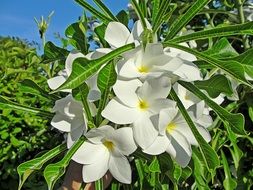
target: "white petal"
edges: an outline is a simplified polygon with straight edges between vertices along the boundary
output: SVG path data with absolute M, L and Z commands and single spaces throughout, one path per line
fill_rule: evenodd
M 67 79 L 63 76 L 57 76 L 55 77 L 54 77 L 50 79 L 47 80 L 48 85 L 50 89 L 54 90 L 61 86 L 66 80 Z
M 72 123 L 71 119 L 70 119 L 67 117 L 59 113 L 56 113 L 53 118 L 51 122 L 51 125 L 55 128 L 61 131 L 66 132 L 70 132 L 71 130 L 71 121 Z
M 115 132 L 114 128 L 108 125 L 105 125 L 100 127 L 92 129 L 91 130 L 87 132 L 85 136 L 86 136 L 88 140 L 95 144 L 100 144 L 102 143 L 102 139 L 106 137 L 111 137 L 114 132 L 115 134 Z
M 191 148 L 188 142 L 187 141 L 181 134 L 177 133 L 177 134 L 175 133 L 174 137 L 171 138 L 171 143 L 168 147 L 166 151 L 174 158 L 181 167 L 186 167 L 188 164 L 191 158 Z
M 151 155 L 158 155 L 164 153 L 167 148 L 170 143 L 170 142 L 166 136 L 158 136 L 154 142 L 147 148 L 143 150 L 143 152 L 148 154 Z
M 152 114 L 156 114 L 160 112 L 162 109 L 169 108 L 173 107 L 174 108 L 176 104 L 175 102 L 169 99 L 157 99 L 151 102 L 150 103 L 150 112 L 152 112 Z
M 173 72 L 174 74 L 179 76 L 182 79 L 189 82 L 198 80 L 202 80 L 201 74 L 199 68 L 191 62 L 187 61 L 184 61 L 182 65 L 176 70 Z
M 81 57 L 85 57 L 83 54 L 76 50 L 74 50 L 70 52 L 66 59 L 65 64 L 65 68 L 68 76 L 70 76 L 70 75 L 72 71 L 72 66 L 75 59 Z
M 99 100 L 101 96 L 101 93 L 98 87 L 97 86 L 97 77 L 98 75 L 96 74 L 94 75 L 88 79 L 87 78 L 86 82 L 90 90 L 89 89 L 89 93 L 87 99 L 91 102 L 93 102 Z
M 143 32 L 143 28 L 141 23 L 139 19 L 138 21 L 135 22 L 133 28 L 131 32 L 132 37 L 133 35 L 134 40 L 142 41 L 141 40 L 141 35 Z M 148 21 L 149 20 L 145 19 L 147 27 L 147 28 L 151 30 L 152 28 L 152 27 Z M 153 41 L 157 41 L 156 37 L 154 35 L 153 40 Z
M 67 145 L 68 149 L 73 145 L 75 141 L 76 141 L 85 133 L 87 129 L 86 126 L 80 126 L 72 130 L 68 133 L 67 140 Z
M 134 79 L 132 80 L 127 80 L 129 81 L 121 80 L 117 80 L 114 86 L 113 85 L 113 89 L 117 97 L 118 98 L 126 105 L 130 107 L 136 107 L 139 101 L 138 97 L 136 93 L 136 89 L 143 84 L 142 83 L 139 79 Z
M 168 95 L 170 91 L 171 87 L 170 79 L 168 77 L 162 76 L 158 78 L 155 78 L 147 79 L 144 83 L 137 91 L 138 96 L 143 99 L 146 100 L 152 100 L 162 98 L 166 98 Z
M 111 138 L 111 139 L 115 145 L 119 150 L 122 154 L 127 155 L 128 155 L 134 152 L 137 148 L 133 137 L 133 133 L 132 128 L 128 127 L 123 127 L 121 128 L 116 130 L 113 134 Z
M 130 124 L 134 122 L 139 116 L 139 113 L 137 109 L 135 108 L 131 108 L 126 106 L 118 100 L 115 98 L 113 99 L 112 99 L 101 113 L 103 117 L 117 124 Z
M 108 153 L 101 157 L 100 157 L 98 161 L 92 164 L 84 165 L 83 164 L 83 169 L 82 173 L 83 177 L 83 181 L 86 183 L 88 183 L 96 181 L 104 176 L 109 168 L 109 153 Z
M 192 132 L 188 125 L 187 124 L 183 125 L 177 124 L 179 125 L 177 125 L 175 130 L 179 132 L 183 135 L 184 135 L 184 136 L 190 144 L 197 146 L 198 144 L 195 137 Z
M 153 125 L 151 121 L 148 117 L 143 116 L 138 119 L 138 120 L 134 122 L 133 130 L 134 134 L 134 138 L 137 143 L 141 148 L 145 149 L 149 147 L 155 140 L 158 135 L 158 132 Z
M 105 158 L 108 157 L 109 153 L 106 147 L 102 144 L 93 144 L 87 141 L 83 143 L 75 153 L 72 158 L 75 162 L 82 164 L 92 164 L 97 163 L 101 161 L 101 158 Z
M 157 65 L 156 67 L 163 70 L 168 71 L 174 72 L 176 70 L 182 65 L 184 61 L 181 59 L 176 57 L 172 59 L 169 59 L 171 60 L 165 62 L 166 64 L 161 65 Z
M 119 71 L 119 75 L 126 78 L 133 79 L 141 76 L 141 74 L 138 70 L 135 64 L 135 60 L 133 59 L 129 59 L 129 60 L 125 62 L 122 66 Z
M 93 59 L 97 59 L 112 51 L 112 49 L 108 48 L 99 48 L 95 49 L 95 51 L 90 53 L 85 56 L 87 58 L 90 60 Z
M 117 180 L 122 183 L 129 184 L 131 183 L 131 167 L 126 157 L 122 156 L 123 157 L 117 157 L 111 156 L 109 160 L 109 170 L 113 177 Z
M 163 109 L 160 111 L 159 118 L 159 132 L 161 135 L 165 135 L 166 131 L 166 129 L 169 123 L 171 123 L 171 122 L 176 116 L 178 112 L 178 107 L 177 109 L 174 105 L 174 107 Z
M 204 138 L 206 142 L 210 142 L 211 140 L 211 136 L 209 132 L 206 128 L 199 126 L 197 128 L 202 137 Z
M 130 35 L 130 33 L 126 26 L 118 22 L 110 22 L 107 27 L 105 31 L 105 40 L 113 47 L 120 47 L 126 44 L 126 42 L 128 39 Z

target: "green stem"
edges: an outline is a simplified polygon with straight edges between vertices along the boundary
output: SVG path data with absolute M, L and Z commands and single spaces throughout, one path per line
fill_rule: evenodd
M 103 183 L 103 178 L 98 179 L 100 180 L 95 181 L 95 190 L 104 190 Z
M 240 21 L 241 24 L 245 23 L 245 17 L 244 13 L 243 6 L 244 1 L 242 0 L 237 0 L 236 4 L 237 2 L 238 16 L 238 17 Z M 243 43 L 245 50 L 250 48 L 249 42 L 248 39 L 246 35 L 244 35 L 243 38 Z

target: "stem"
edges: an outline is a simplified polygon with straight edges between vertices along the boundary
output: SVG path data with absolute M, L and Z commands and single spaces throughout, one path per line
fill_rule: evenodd
M 239 19 L 241 24 L 245 23 L 245 17 L 244 13 L 243 6 L 244 1 L 242 0 L 237 0 L 236 4 L 237 2 L 238 16 Z M 249 42 L 246 35 L 243 36 L 243 41 L 244 49 L 249 49 L 250 47 Z
M 95 181 L 95 190 L 104 190 L 103 185 L 103 178 L 98 179 L 100 180 Z

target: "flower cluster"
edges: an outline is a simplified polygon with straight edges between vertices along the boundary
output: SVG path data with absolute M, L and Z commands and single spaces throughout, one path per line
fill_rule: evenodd
M 134 153 L 137 149 L 149 155 L 157 155 L 167 152 L 180 166 L 184 167 L 188 165 L 192 155 L 191 145 L 199 145 L 190 128 L 178 108 L 176 102 L 169 98 L 170 90 L 174 89 L 200 133 L 208 143 L 211 138 L 207 129 L 212 123 L 212 119 L 209 114 L 209 108 L 198 98 L 176 82 L 179 80 L 190 82 L 203 79 L 198 68 L 193 62 L 197 57 L 183 51 L 172 48 L 163 48 L 162 44 L 157 41 L 157 37 L 153 36 L 149 43 L 142 45 L 143 29 L 141 23 L 136 21 L 131 32 L 122 24 L 117 22 L 110 22 L 105 30 L 105 39 L 111 48 L 101 48 L 87 55 L 81 53 L 73 50 L 66 59 L 65 69 L 56 76 L 48 81 L 50 88 L 55 89 L 65 82 L 71 73 L 73 61 L 79 57 L 84 57 L 88 59 L 96 59 L 117 48 L 130 43 L 135 43 L 135 49 L 124 53 L 116 65 L 117 80 L 112 89 L 115 96 L 110 99 L 101 114 L 108 125 L 101 124 L 101 126 L 88 130 L 86 114 L 84 109 L 82 103 L 74 99 L 70 90 L 65 91 L 70 94 L 66 97 L 57 101 L 54 106 L 55 116 L 51 122 L 52 126 L 63 132 L 67 132 L 67 143 L 69 148 L 83 135 L 87 138 L 71 159 L 83 165 L 83 178 L 84 182 L 92 182 L 102 178 L 109 169 L 113 177 L 122 183 L 131 183 L 131 167 L 129 163 L 128 156 Z M 97 74 L 95 74 L 85 82 L 89 87 L 89 92 L 87 100 L 93 117 L 97 115 L 97 110 L 95 102 L 101 98 L 101 94 L 97 85 Z M 147 28 L 151 31 L 151 25 L 147 22 Z M 185 42 L 183 46 L 189 46 Z

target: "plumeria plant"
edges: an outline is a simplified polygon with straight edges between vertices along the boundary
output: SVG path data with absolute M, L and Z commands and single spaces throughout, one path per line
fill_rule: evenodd
M 238 112 L 240 104 L 250 104 L 246 96 L 253 86 L 251 82 L 253 78 L 252 65 L 253 49 L 250 48 L 252 44 L 249 36 L 253 34 L 253 22 L 239 19 L 243 16 L 242 8 L 244 0 L 235 0 L 239 12 L 237 24 L 230 23 L 219 25 L 213 22 L 216 14 L 226 14 L 210 5 L 214 1 L 206 0 L 195 0 L 185 5 L 168 0 L 130 0 L 131 16 L 124 10 L 115 16 L 101 0 L 93 0 L 97 7 L 93 7 L 84 0 L 74 0 L 96 18 L 94 23 L 89 22 L 85 15 L 79 21 L 69 26 L 64 33 L 72 46 L 70 51 L 56 46 L 51 42 L 46 43 L 43 57 L 45 64 L 51 64 L 52 78 L 48 79 L 48 84 L 52 91 L 48 94 L 34 83 L 30 83 L 38 92 L 49 98 L 57 98 L 51 111 L 14 104 L 7 99 L 1 100 L 2 104 L 15 105 L 15 109 L 21 109 L 51 118 L 51 126 L 65 136 L 65 141 L 51 150 L 31 160 L 21 164 L 18 168 L 20 179 L 20 190 L 26 179 L 35 171 L 43 169 L 48 189 L 53 189 L 56 182 L 65 172 L 71 160 L 80 164 L 84 184 L 94 182 L 97 190 L 104 189 L 103 180 L 104 175 L 112 175 L 112 180 L 109 189 L 209 189 L 217 187 L 223 187 L 228 190 L 233 189 L 240 183 L 244 189 L 250 188 L 252 180 L 237 180 L 242 170 L 239 163 L 243 153 L 237 145 L 238 138 L 245 138 L 252 144 L 252 138 L 244 128 L 245 122 L 244 115 Z M 200 14 L 206 16 L 210 25 L 200 28 L 187 25 Z M 237 52 L 231 45 L 230 37 L 240 38 L 242 42 L 243 52 Z

